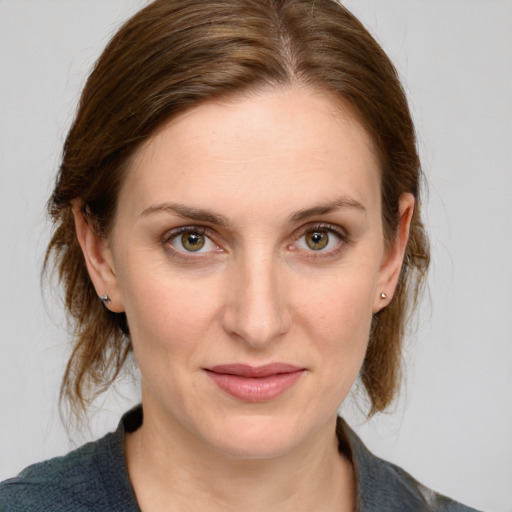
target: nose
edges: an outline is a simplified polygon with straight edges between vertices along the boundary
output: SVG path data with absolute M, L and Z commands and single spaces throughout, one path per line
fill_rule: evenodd
M 282 277 L 279 273 L 279 267 L 272 258 L 262 259 L 253 258 L 238 265 L 234 269 L 228 284 L 229 290 L 227 303 L 224 309 L 223 320 L 223 327 L 228 334 L 237 338 L 254 348 L 262 349 L 272 344 L 289 331 L 291 319 Z

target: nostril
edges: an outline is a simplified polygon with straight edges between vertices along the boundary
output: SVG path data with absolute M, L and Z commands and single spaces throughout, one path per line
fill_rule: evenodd
M 225 309 L 223 316 L 223 320 L 224 330 L 233 337 L 253 346 L 264 346 L 275 341 L 284 335 L 289 329 L 289 316 L 283 307 L 278 307 L 270 301 L 264 304 L 246 303 L 237 303 L 232 306 Z

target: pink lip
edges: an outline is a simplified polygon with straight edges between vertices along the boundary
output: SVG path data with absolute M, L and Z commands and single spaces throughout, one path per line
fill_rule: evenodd
M 205 369 L 206 374 L 224 391 L 236 398 L 248 402 L 261 402 L 268 401 L 280 395 L 293 386 L 300 378 L 305 369 L 293 365 L 282 363 L 274 363 L 262 366 L 254 367 L 248 365 L 236 364 L 219 365 Z

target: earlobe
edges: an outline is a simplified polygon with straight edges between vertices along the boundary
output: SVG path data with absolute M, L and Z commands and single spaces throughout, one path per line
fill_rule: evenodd
M 376 297 L 374 303 L 373 312 L 376 313 L 388 305 L 392 298 L 398 282 L 409 237 L 410 226 L 414 212 L 415 202 L 414 196 L 410 193 L 403 193 L 399 199 L 399 220 L 396 232 L 395 238 L 385 254 L 379 274 L 378 280 Z
M 109 247 L 107 239 L 98 235 L 95 230 L 90 220 L 80 207 L 79 203 L 74 203 L 72 209 L 75 222 L 76 235 L 84 256 L 84 258 L 89 275 L 98 296 L 98 300 L 102 300 L 105 306 L 110 310 L 117 313 L 123 312 L 124 309 L 120 295 L 113 260 L 112 253 Z

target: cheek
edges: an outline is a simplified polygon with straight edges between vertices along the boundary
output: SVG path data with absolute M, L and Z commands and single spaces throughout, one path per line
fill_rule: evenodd
M 368 342 L 372 316 L 372 309 L 375 287 L 373 279 L 361 279 L 360 274 L 358 278 L 345 276 L 337 279 L 327 279 L 322 288 L 310 288 L 307 299 L 303 301 L 301 305 L 302 315 L 298 315 L 306 323 L 305 327 L 309 334 L 309 338 L 314 340 L 321 356 L 321 364 L 335 372 L 346 371 L 348 375 L 354 374 L 354 379 L 357 374 L 364 358 Z
M 319 328 L 341 332 L 349 332 L 360 324 L 365 325 L 371 321 L 374 298 L 376 287 L 376 273 L 369 269 L 365 272 L 354 272 L 346 271 L 324 275 L 312 282 L 300 288 L 307 290 L 307 295 L 297 289 L 296 295 L 298 296 L 302 293 L 301 307 L 304 316 L 308 317 L 311 322 L 316 322 Z
M 202 279 L 196 280 L 180 276 L 180 274 L 158 266 L 149 271 L 150 266 L 146 263 L 130 262 L 125 268 L 145 270 L 120 273 L 118 280 L 119 282 L 134 348 L 143 343 L 145 350 L 150 347 L 168 351 L 193 348 L 195 342 L 213 323 L 219 307 L 218 287 L 213 279 Z

